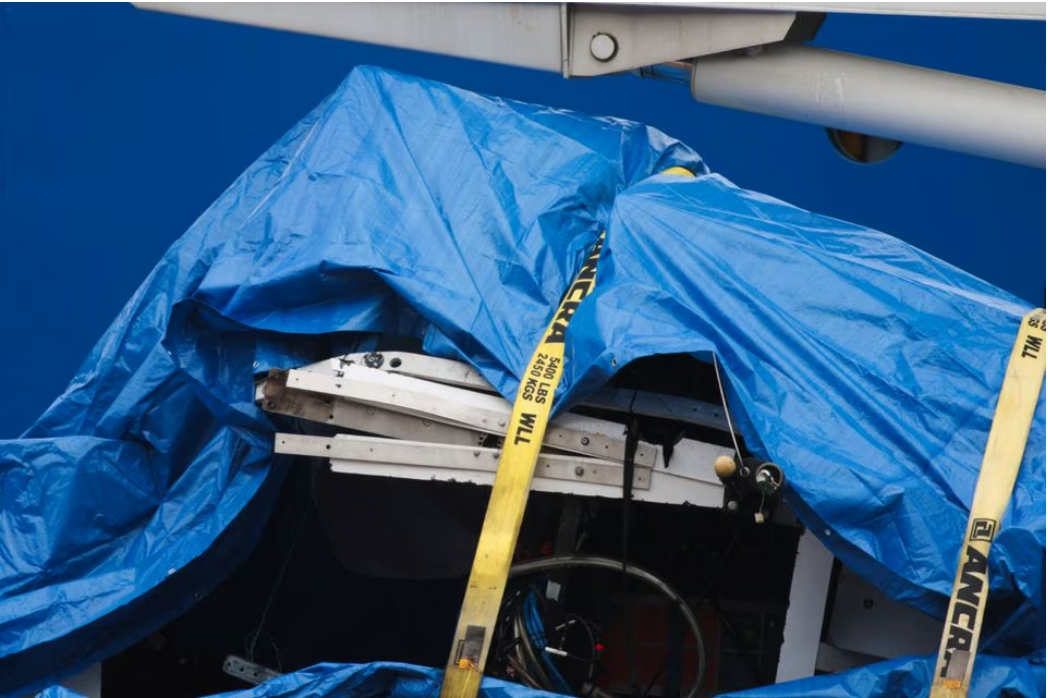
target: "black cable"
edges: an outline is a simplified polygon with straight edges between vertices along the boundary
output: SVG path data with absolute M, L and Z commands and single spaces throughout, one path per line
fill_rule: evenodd
M 733 535 L 718 558 L 717 564 L 713 572 L 709 577 L 702 591 L 697 597 L 700 601 L 705 599 L 715 584 L 725 564 L 730 553 L 740 537 L 742 526 L 737 524 Z M 654 685 L 665 669 L 669 662 L 670 658 L 668 653 L 655 673 L 640 698 L 647 698 Z
M 739 653 L 751 675 L 755 686 L 759 686 L 765 683 L 763 678 L 759 659 L 747 640 L 736 631 L 727 618 L 715 595 L 711 601 L 722 627 L 731 635 L 740 651 Z
M 713 588 L 725 565 L 729 556 L 740 537 L 743 528 L 742 524 L 737 524 L 730 540 L 723 550 L 718 558 L 717 564 L 713 572 L 709 577 L 701 592 L 697 597 L 700 601 L 706 598 Z
M 565 655 L 568 658 L 592 664 L 598 660 L 596 646 L 597 645 L 596 636 L 591 627 L 591 622 L 575 614 L 570 613 L 565 616 L 566 620 L 562 626 L 561 641 L 559 649 L 563 649 L 563 647 L 566 643 L 567 633 L 570 626 L 571 619 L 575 619 L 582 627 L 585 631 L 589 640 L 590 656 L 588 659 L 583 657 L 577 657 L 573 655 Z
M 706 659 L 703 638 L 697 619 L 686 600 L 663 580 L 651 573 L 630 563 L 626 569 L 628 575 L 644 582 L 658 590 L 675 604 L 685 621 L 695 640 L 695 650 L 697 663 L 695 680 L 683 698 L 696 698 L 700 690 L 706 671 Z M 586 567 L 621 572 L 622 568 L 621 561 L 603 557 L 582 555 L 562 555 L 536 559 L 515 565 L 510 569 L 510 578 L 543 572 L 574 567 Z
M 508 657 L 507 661 L 509 665 L 517 674 L 521 681 L 524 685 L 534 689 L 543 690 L 536 680 L 532 677 L 520 663 L 519 660 L 513 657 Z
M 623 623 L 626 640 L 626 661 L 631 696 L 637 696 L 640 690 L 638 669 L 636 663 L 636 638 L 633 626 L 632 607 L 629 591 L 629 579 L 627 571 L 629 563 L 630 519 L 636 452 L 639 440 L 639 420 L 633 412 L 633 406 L 638 391 L 634 390 L 629 409 L 630 419 L 626 436 L 623 475 L 622 528 L 622 569 Z
M 534 650 L 524 617 L 523 604 L 517 610 L 517 632 L 523 640 L 520 645 L 524 665 L 528 668 L 529 672 L 544 690 L 551 691 L 555 690 Z
M 643 698 L 649 695 L 652 689 L 665 669 L 668 663 L 668 656 L 659 667 L 652 677 L 641 695 Z
M 272 586 L 255 631 L 247 648 L 247 660 L 255 662 L 255 651 L 266 620 L 298 543 L 309 515 L 313 510 L 310 504 L 315 503 L 315 495 L 314 488 L 317 470 L 316 469 L 311 473 L 310 496 L 310 502 L 304 509 L 296 528 L 292 543 L 287 552 Z M 280 650 L 273 641 L 274 648 L 277 653 L 279 662 Z

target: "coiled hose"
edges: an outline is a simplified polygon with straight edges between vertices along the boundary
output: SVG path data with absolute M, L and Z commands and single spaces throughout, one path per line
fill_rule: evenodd
M 697 662 L 696 680 L 682 698 L 696 698 L 700 690 L 706 671 L 706 658 L 703 640 L 697 619 L 685 599 L 665 582 L 655 575 L 632 564 L 626 564 L 625 571 L 621 561 L 606 557 L 583 555 L 559 555 L 532 560 L 515 565 L 511 568 L 509 578 L 513 578 L 560 569 L 583 567 L 607 570 L 613 572 L 622 573 L 641 581 L 656 589 L 673 602 L 677 607 L 694 637 Z

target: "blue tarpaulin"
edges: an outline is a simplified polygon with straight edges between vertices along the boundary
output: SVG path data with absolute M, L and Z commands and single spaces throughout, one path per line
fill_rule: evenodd
M 254 688 L 220 694 L 212 698 L 431 698 L 439 694 L 442 672 L 435 669 L 395 663 L 373 663 L 365 665 L 320 664 L 267 682 Z M 842 675 L 828 675 L 730 694 L 724 694 L 723 698 L 854 698 L 858 696 L 881 696 L 897 698 L 925 698 L 934 668 L 934 658 L 904 657 L 861 668 Z M 1044 695 L 1045 664 L 1031 664 L 1024 659 L 980 656 L 976 658 L 977 670 L 968 698 L 1030 698 L 1035 695 Z M 547 698 L 556 695 L 486 677 L 481 685 L 481 698 Z M 57 687 L 39 694 L 38 698 L 84 698 L 79 694 Z
M 435 669 L 391 662 L 378 662 L 369 664 L 319 664 L 292 674 L 284 675 L 253 688 L 220 694 L 211 698 L 430 698 L 439 694 L 442 672 Z M 481 683 L 480 698 L 553 698 L 557 695 L 486 677 Z M 84 698 L 80 694 L 55 686 L 39 694 L 36 698 Z
M 933 676 L 935 665 L 935 657 L 902 657 L 855 669 L 845 673 L 826 675 L 726 695 L 722 698 L 854 698 L 864 696 L 876 696 L 910 698 L 926 698 Z M 968 698 L 1031 698 L 1045 695 L 1046 672 L 1044 662 L 1036 663 L 1023 658 L 1001 657 L 983 654 L 977 656 Z
M 225 576 L 254 540 L 283 471 L 271 456 L 272 425 L 253 403 L 252 379 L 258 372 L 320 360 L 380 332 L 418 337 L 429 354 L 469 361 L 507 398 L 567 284 L 602 230 L 608 230 L 596 289 L 576 311 L 566 345 L 566 374 L 555 405 L 561 410 L 638 357 L 667 353 L 716 354 L 729 384 L 729 401 L 751 450 L 782 465 L 790 482 L 789 499 L 800 517 L 846 565 L 895 598 L 942 616 L 997 395 L 1025 303 L 886 234 L 818 215 L 736 186 L 710 171 L 690 148 L 644 125 L 499 100 L 376 69 L 357 69 L 330 97 L 247 170 L 170 249 L 88 357 L 69 387 L 21 439 L 0 443 L 0 691 L 43 685 L 54 676 L 110 655 L 190 606 Z M 999 636 L 1014 653 L 1044 651 L 1045 437 L 1043 392 L 1012 501 L 990 559 L 994 598 L 1016 610 Z M 697 178 L 656 174 L 671 166 L 686 166 Z

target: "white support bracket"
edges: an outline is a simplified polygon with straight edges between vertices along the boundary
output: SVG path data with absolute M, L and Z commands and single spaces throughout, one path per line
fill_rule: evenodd
M 364 356 L 338 357 L 287 372 L 274 372 L 256 387 L 256 399 L 263 410 L 386 438 L 340 435 L 334 439 L 317 441 L 281 434 L 276 451 L 329 457 L 336 471 L 380 476 L 491 484 L 511 405 L 499 395 L 480 391 L 482 381 L 462 364 L 408 354 L 384 353 L 382 363 L 392 369 L 405 369 L 400 374 L 355 363 Z M 622 423 L 569 413 L 554 419 L 546 435 L 543 455 L 537 472 L 536 489 L 584 496 L 621 497 L 626 431 Z M 634 460 L 637 472 L 634 495 L 638 500 L 712 507 L 723 505 L 723 487 L 712 466 L 719 456 L 733 456 L 732 449 L 683 438 L 675 444 L 668 462 L 662 446 L 640 442 Z M 429 376 L 445 383 L 413 377 L 410 373 Z M 376 354 L 367 359 L 374 366 L 380 365 Z M 662 402 L 667 396 L 652 395 L 652 400 Z M 691 401 L 680 399 L 686 408 Z
M 568 48 L 563 67 L 563 77 L 589 77 L 630 71 L 638 68 L 782 41 L 787 37 L 798 15 L 792 11 L 747 11 L 681 6 L 641 6 L 570 3 L 567 7 L 567 23 L 561 27 L 566 36 L 562 43 Z
M 498 461 L 499 449 L 404 441 L 339 434 L 333 438 L 283 434 L 277 434 L 274 452 L 328 458 L 333 472 L 350 474 L 420 480 L 466 483 L 485 486 L 493 483 Z M 681 458 L 682 463 L 668 467 L 636 467 L 634 477 L 634 500 L 718 508 L 723 504 L 723 487 L 714 476 L 706 474 L 712 470 L 710 464 L 716 456 L 731 451 L 692 441 L 679 444 L 673 459 Z M 619 464 L 601 459 L 569 454 L 544 453 L 538 459 L 532 490 L 589 497 L 622 498 L 623 467 Z
M 280 433 L 275 437 L 275 453 L 330 458 L 335 472 L 354 472 L 364 474 L 391 474 L 393 470 L 404 466 L 423 470 L 421 478 L 434 479 L 433 470 L 444 471 L 438 479 L 454 481 L 456 472 L 462 480 L 489 485 L 493 480 L 501 453 L 499 449 L 416 442 L 346 435 L 339 435 L 333 438 L 287 434 Z M 610 486 L 617 489 L 623 486 L 623 466 L 608 461 L 572 455 L 541 454 L 536 466 L 535 477 L 556 480 Z M 640 491 L 650 489 L 652 468 L 635 468 L 633 487 Z
M 474 59 L 562 73 L 565 77 L 605 75 L 660 63 L 783 40 L 798 14 L 791 8 L 751 11 L 703 7 L 701 3 L 664 7 L 627 3 L 601 5 L 584 3 L 320 3 L 138 2 L 138 8 Z M 601 53 L 600 46 L 615 46 L 609 54 Z
M 347 400 L 337 399 L 287 389 L 285 385 L 275 380 L 268 380 L 262 384 L 258 400 L 265 411 L 390 438 L 420 442 L 437 443 L 466 446 L 481 446 L 488 437 L 486 433 L 446 424 L 421 417 L 405 415 L 394 411 Z
M 341 377 L 347 365 L 369 366 L 379 370 L 443 384 L 493 394 L 497 392 L 479 373 L 466 363 L 414 353 L 385 351 L 380 353 L 354 353 L 336 357 L 301 368 L 301 370 Z M 581 406 L 671 420 L 727 432 L 729 428 L 721 406 L 687 398 L 644 391 L 602 388 L 581 401 Z
M 358 365 L 461 388 L 471 389 L 487 393 L 497 392 L 493 386 L 478 372 L 466 363 L 415 353 L 391 351 L 381 352 L 358 352 L 336 357 L 301 368 L 303 370 L 337 375 L 348 365 Z
M 456 426 L 499 436 L 504 436 L 512 406 L 501 397 L 459 389 L 405 376 L 388 373 L 355 365 L 345 365 L 342 378 L 309 371 L 292 370 L 287 373 L 287 388 L 353 401 Z M 567 414 L 559 417 L 551 423 L 544 441 L 546 446 L 560 450 L 619 461 L 625 458 L 626 438 L 622 424 Z M 642 442 L 636 448 L 635 461 L 637 465 L 651 467 L 656 463 L 657 446 Z

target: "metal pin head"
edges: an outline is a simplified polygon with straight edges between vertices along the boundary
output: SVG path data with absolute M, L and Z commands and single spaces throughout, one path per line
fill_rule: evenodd
M 593 58 L 601 62 L 607 62 L 612 60 L 617 53 L 618 49 L 617 41 L 614 36 L 600 31 L 591 38 L 590 47 L 590 51 Z

